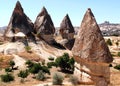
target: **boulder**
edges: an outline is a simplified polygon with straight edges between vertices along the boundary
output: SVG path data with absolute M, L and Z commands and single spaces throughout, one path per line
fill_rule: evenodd
M 67 40 L 69 39 L 62 39 L 60 42 L 60 44 L 64 46 L 66 48 L 70 50 L 71 50 L 74 44 L 75 40 L 74 38 L 72 39 Z
M 74 73 L 79 75 L 80 81 L 81 82 L 88 83 L 92 83 L 96 85 L 97 86 L 107 86 L 110 81 L 110 77 L 109 64 L 110 63 L 114 60 L 113 59 L 110 52 L 108 47 L 107 44 L 106 44 L 99 27 L 92 12 L 90 8 L 86 11 L 86 12 L 83 19 L 81 24 L 80 29 L 77 36 L 75 40 L 74 47 L 73 45 L 72 51 L 74 58 L 76 61 L 78 65 L 77 65 L 75 70 L 79 71 L 81 73 Z
M 34 32 L 33 26 L 34 28 L 34 26 L 30 19 L 28 18 L 24 12 L 24 11 L 19 1 L 17 1 L 16 5 L 13 11 L 10 21 L 4 34 L 4 36 L 6 39 L 9 38 L 12 40 L 10 41 L 16 41 L 20 39 L 18 39 L 13 35 L 19 33 L 20 32 L 24 33 L 27 39 L 32 41 L 35 42 L 35 38 L 33 34 Z

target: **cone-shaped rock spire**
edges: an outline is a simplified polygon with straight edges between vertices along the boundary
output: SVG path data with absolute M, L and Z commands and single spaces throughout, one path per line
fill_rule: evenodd
M 60 25 L 60 33 L 62 37 L 62 38 L 69 39 L 73 39 L 74 35 L 74 31 L 75 33 L 74 28 L 68 15 L 69 14 L 67 14 L 62 21 Z
M 53 36 L 55 32 L 55 28 L 50 16 L 47 11 L 45 7 L 43 7 L 41 11 L 38 15 L 34 24 L 34 29 L 36 30 L 38 37 L 43 39 L 47 42 L 50 43 L 53 39 L 54 41 Z
M 71 50 L 74 44 L 75 39 L 74 38 L 74 32 L 75 34 L 74 28 L 68 15 L 67 13 L 66 15 L 62 21 L 60 25 L 60 27 L 59 32 L 63 39 L 62 41 L 61 39 L 61 44 L 67 48 L 67 49 Z
M 9 37 L 9 36 L 12 32 L 14 41 L 18 40 L 16 38 L 15 40 L 14 34 L 18 34 L 16 33 L 20 32 L 24 33 L 27 38 L 33 41 L 35 41 L 35 38 L 33 34 L 32 34 L 34 31 L 33 27 L 33 23 L 31 21 L 26 15 L 24 12 L 22 7 L 19 1 L 17 1 L 16 5 L 13 11 L 10 21 L 8 25 L 7 30 L 6 30 L 4 35 L 6 36 L 4 37 Z
M 38 16 L 41 16 L 48 15 L 48 13 L 45 7 L 44 6 Z
M 95 62 L 103 62 L 108 63 L 113 61 L 113 59 L 108 48 L 102 35 L 98 25 L 96 22 L 95 18 L 92 12 L 91 11 L 90 7 L 85 14 L 81 24 L 80 30 L 76 39 L 75 42 L 74 46 L 72 50 L 74 56 L 78 58 L 81 58 L 88 61 Z
M 113 59 L 108 48 L 102 35 L 98 25 L 96 22 L 95 18 L 93 14 L 89 8 L 85 14 L 81 24 L 80 30 L 75 41 L 74 45 L 72 49 L 72 52 L 74 56 L 74 58 L 78 64 L 74 66 L 78 68 L 75 68 L 74 74 L 79 77 L 80 82 L 87 83 L 92 83 L 96 86 L 108 86 L 108 85 L 110 81 L 110 72 L 109 63 L 113 61 Z

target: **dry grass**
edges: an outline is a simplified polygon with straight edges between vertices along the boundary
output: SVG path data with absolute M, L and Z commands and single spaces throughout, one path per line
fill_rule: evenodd
M 19 56 L 24 58 L 28 60 L 37 61 L 37 62 L 42 61 L 44 61 L 44 59 L 40 58 L 41 57 L 33 52 L 29 53 L 30 52 L 22 52 L 17 54 L 19 55 Z
M 13 56 L 9 55 L 6 55 L 0 54 L 0 68 L 4 68 L 9 66 L 9 61 L 13 59 Z

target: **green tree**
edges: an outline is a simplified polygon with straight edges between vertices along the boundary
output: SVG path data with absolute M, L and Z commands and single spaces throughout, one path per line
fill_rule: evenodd
M 109 45 L 112 46 L 112 42 L 111 39 L 109 39 L 105 42 Z
M 15 62 L 11 60 L 9 63 L 9 64 L 12 68 L 12 70 L 15 64 Z
M 68 53 L 63 53 L 65 54 L 61 56 L 56 59 L 55 62 L 56 63 L 59 68 L 60 66 L 60 69 L 64 72 L 69 72 L 73 73 L 74 69 L 74 63 L 75 63 L 74 59 L 69 57 Z
M 32 67 L 29 68 L 29 72 L 33 74 L 35 74 L 39 72 L 42 68 L 40 64 L 41 63 L 34 63 Z

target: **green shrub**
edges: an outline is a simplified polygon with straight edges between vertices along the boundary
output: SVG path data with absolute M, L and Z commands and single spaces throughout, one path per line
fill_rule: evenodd
M 120 64 L 113 67 L 116 68 L 114 69 L 120 70 Z
M 35 74 L 39 72 L 42 68 L 40 64 L 38 63 L 34 63 L 32 67 L 29 68 L 29 72 L 33 74 Z
M 10 68 L 5 68 L 5 72 L 12 72 L 12 69 Z
M 50 71 L 48 67 L 46 66 L 42 66 L 42 69 L 41 70 L 45 73 L 49 74 L 50 76 Z
M 52 66 L 58 67 L 56 66 L 58 65 L 54 62 L 48 62 L 47 64 L 48 68 L 52 68 Z
M 28 52 L 32 51 L 31 50 L 31 47 L 29 46 L 25 46 L 25 50 Z
M 43 71 L 39 71 L 36 77 L 37 80 L 44 81 L 45 79 L 45 75 Z
M 117 54 L 120 58 L 120 52 L 119 52 Z
M 73 85 L 77 85 L 79 82 L 78 78 L 75 76 L 71 76 L 69 80 Z
M 112 42 L 109 38 L 106 42 L 108 45 L 112 46 Z
M 18 77 L 25 78 L 29 75 L 28 70 L 23 71 L 22 69 L 18 74 Z
M 12 68 L 12 70 L 15 64 L 15 62 L 11 60 L 9 63 L 9 64 Z
M 13 75 L 6 73 L 8 74 L 2 75 L 1 76 L 1 80 L 4 82 L 9 82 L 14 80 L 14 76 L 11 76 Z
M 74 59 L 69 57 L 68 53 L 63 53 L 65 54 L 59 57 L 55 60 L 56 66 L 59 66 L 62 71 L 65 72 L 73 73 L 74 69 L 74 65 L 75 63 Z
M 28 60 L 28 62 L 27 60 L 25 64 L 28 65 L 29 68 L 33 66 L 34 64 L 32 61 Z
M 63 83 L 63 79 L 64 79 L 62 75 L 59 73 L 55 73 L 53 76 L 53 82 L 52 80 L 53 85 L 61 85 Z
M 48 58 L 50 61 L 54 61 L 54 57 L 50 57 Z

